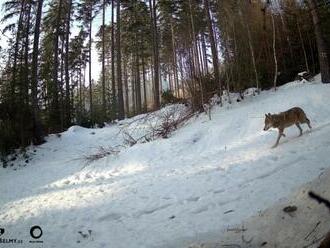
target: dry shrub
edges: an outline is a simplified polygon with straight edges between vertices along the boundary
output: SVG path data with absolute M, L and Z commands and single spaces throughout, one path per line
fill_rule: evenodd
M 182 99 L 178 98 L 179 97 L 174 96 L 173 92 L 170 90 L 165 90 L 167 91 L 163 91 L 161 96 L 162 98 L 162 104 L 164 105 L 171 104 L 180 103 Z
M 173 105 L 171 106 L 167 106 L 166 108 L 156 112 L 146 115 L 142 118 L 138 118 L 138 123 L 134 122 L 125 125 L 121 131 L 124 137 L 125 143 L 130 146 L 134 145 L 137 143 L 142 143 L 149 142 L 158 138 L 168 138 L 169 135 L 180 126 L 182 125 L 194 115 L 194 113 L 191 108 L 186 107 L 182 111 L 182 105 Z
M 203 112 L 204 110 L 203 104 L 210 103 L 211 97 L 212 99 L 214 95 L 218 93 L 218 89 L 219 85 L 216 82 L 213 75 L 209 74 L 208 74 L 200 77 L 200 78 L 196 77 L 192 79 L 186 80 L 185 83 L 191 102 L 193 110 Z
M 178 114 L 175 108 L 172 108 L 171 111 L 165 111 L 167 112 L 161 114 L 159 117 L 161 124 L 158 126 L 152 127 L 153 132 L 155 137 L 159 137 L 166 138 L 181 125 L 182 125 L 193 116 L 193 112 L 191 110 L 183 113 L 181 112 Z
M 119 153 L 119 149 L 114 148 L 110 146 L 106 148 L 102 146 L 101 145 L 98 149 L 98 151 L 96 153 L 84 156 L 84 160 L 89 164 L 93 162 L 103 158 L 110 155 L 115 155 Z

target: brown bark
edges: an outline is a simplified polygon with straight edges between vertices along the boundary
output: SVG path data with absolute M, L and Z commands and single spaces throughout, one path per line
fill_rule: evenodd
M 128 117 L 129 113 L 129 96 L 128 92 L 129 92 L 128 86 L 128 82 L 127 67 L 127 60 L 124 60 L 123 64 L 124 76 L 125 95 L 125 112 Z
M 248 41 L 251 55 L 254 72 L 255 76 L 257 92 L 258 94 L 260 93 L 259 84 L 259 78 L 257 69 L 256 65 L 256 61 L 253 44 L 252 43 L 252 39 L 249 25 L 248 24 L 243 18 L 243 15 L 241 9 L 239 9 L 239 14 L 241 18 L 242 24 L 246 26 L 248 37 Z M 240 0 L 239 3 L 240 5 Z
M 147 100 L 146 85 L 146 74 L 145 67 L 144 54 L 141 55 L 142 59 L 142 68 L 143 84 L 143 88 L 144 100 L 143 109 L 144 107 L 144 112 L 147 112 Z
M 103 0 L 102 11 L 102 107 L 103 121 L 107 120 L 106 119 L 106 97 L 105 90 L 106 92 L 105 81 L 105 14 L 106 4 L 106 0 Z
M 323 35 L 324 35 L 322 31 L 319 13 L 316 0 L 308 0 L 309 6 L 313 21 L 315 35 L 316 37 L 318 51 L 319 57 L 320 68 L 321 74 L 321 78 L 323 83 L 330 83 L 330 48 Z
M 203 59 L 204 66 L 206 74 L 210 73 L 209 72 L 208 66 L 207 51 L 205 41 L 205 36 L 203 32 L 201 35 L 202 43 Z
M 135 76 L 136 76 L 135 82 L 136 86 L 135 87 L 136 94 L 137 110 L 137 114 L 140 114 L 142 111 L 142 107 L 141 90 L 140 75 L 140 71 L 139 60 L 138 51 L 135 58 L 135 70 L 136 72 Z
M 91 58 L 92 36 L 92 4 L 90 5 L 89 14 L 89 51 L 89 92 L 90 110 L 90 120 L 92 125 L 94 124 L 94 120 L 93 105 L 93 101 L 92 86 L 91 66 L 92 65 L 91 60 L 92 56 Z
M 210 40 L 212 56 L 213 66 L 215 76 L 215 80 L 216 82 L 219 86 L 219 92 L 220 98 L 221 100 L 222 90 L 222 83 L 220 80 L 219 64 L 218 57 L 218 53 L 216 47 L 214 33 L 211 18 L 209 7 L 209 2 L 208 0 L 204 0 L 204 5 L 206 13 L 208 29 L 209 31 Z M 220 104 L 222 104 L 221 101 Z
M 42 144 L 44 141 L 44 135 L 42 126 L 40 118 L 40 111 L 38 103 L 38 61 L 39 45 L 40 29 L 42 12 L 43 4 L 43 0 L 38 0 L 38 3 L 35 23 L 34 34 L 33 48 L 32 59 L 32 69 L 31 88 L 32 108 L 33 138 L 32 142 L 36 145 Z
M 117 106 L 116 93 L 115 71 L 115 34 L 114 29 L 115 31 L 114 16 L 114 0 L 112 0 L 111 3 L 111 47 L 111 83 L 112 103 L 112 118 L 115 119 L 116 117 Z
M 177 62 L 176 53 L 175 35 L 174 32 L 173 21 L 171 19 L 171 30 L 172 48 L 173 65 L 174 83 L 176 91 L 175 93 L 177 97 L 179 97 L 178 80 Z
M 273 31 L 273 53 L 275 69 L 274 72 L 274 82 L 273 80 L 274 85 L 274 89 L 276 90 L 277 78 L 278 70 L 278 66 L 276 50 L 276 30 L 274 16 L 275 15 L 271 14 L 272 23 Z
M 159 64 L 159 51 L 157 23 L 157 15 L 156 10 L 157 12 L 156 5 L 156 0 L 149 0 L 150 9 L 151 13 L 152 33 L 153 43 L 153 55 L 154 83 L 154 109 L 156 110 L 160 108 L 160 82 L 159 69 L 160 71 Z
M 308 63 L 307 55 L 306 50 L 303 39 L 301 31 L 300 26 L 298 19 L 297 20 L 297 26 L 300 40 L 303 51 L 305 61 L 306 69 L 307 72 L 311 72 L 310 71 Z
M 52 118 L 51 119 L 53 123 L 51 124 L 55 125 L 55 129 L 58 129 L 57 123 L 60 118 L 59 106 L 58 97 L 59 92 L 58 85 L 58 69 L 59 65 L 58 58 L 59 40 L 60 32 L 60 24 L 62 9 L 63 4 L 63 0 L 59 0 L 59 2 L 56 23 L 56 28 L 54 36 L 54 55 L 53 76 L 53 88 L 51 93 L 52 95 L 52 101 L 51 114 Z
M 124 108 L 123 95 L 122 82 L 122 78 L 121 59 L 121 29 L 120 4 L 120 0 L 117 0 L 117 26 L 116 42 L 117 56 L 117 78 L 118 98 L 118 118 L 119 120 L 124 119 L 125 115 Z
M 66 87 L 65 96 L 65 110 L 66 115 L 65 120 L 66 127 L 68 127 L 71 123 L 71 113 L 70 94 L 70 86 L 69 67 L 69 42 L 70 32 L 71 16 L 72 4 L 72 0 L 69 0 L 68 6 L 68 10 L 66 24 L 66 34 L 65 40 L 66 38 L 65 45 L 65 83 Z

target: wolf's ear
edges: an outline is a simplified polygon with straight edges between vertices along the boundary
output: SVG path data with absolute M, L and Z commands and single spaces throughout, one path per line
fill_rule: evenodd
M 271 117 L 271 113 L 268 113 L 268 116 Z

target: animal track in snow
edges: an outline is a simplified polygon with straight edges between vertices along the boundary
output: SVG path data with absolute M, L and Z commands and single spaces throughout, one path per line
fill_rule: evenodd
M 194 210 L 190 213 L 197 214 L 207 211 L 209 208 L 210 207 L 206 205 L 201 207 L 200 207 L 195 210 Z
M 85 179 L 91 179 L 93 177 L 89 174 L 86 174 L 85 177 Z
M 201 198 L 197 196 L 196 197 L 192 196 L 186 199 L 185 200 L 189 202 L 195 202 L 199 200 Z
M 97 220 L 101 222 L 104 221 L 119 221 L 122 217 L 123 215 L 119 213 L 113 212 L 102 216 L 97 219 Z
M 215 194 L 219 194 L 225 192 L 225 189 L 217 189 L 219 190 L 214 190 L 213 193 Z
M 137 213 L 136 213 L 134 217 L 138 218 L 144 215 L 149 215 L 161 210 L 162 210 L 172 205 L 173 204 L 166 204 L 156 207 L 144 210 Z
M 270 159 L 275 162 L 278 161 L 279 157 L 278 159 L 278 156 L 270 156 Z

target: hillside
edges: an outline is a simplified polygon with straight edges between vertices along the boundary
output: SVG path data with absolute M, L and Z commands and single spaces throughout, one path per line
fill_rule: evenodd
M 159 247 L 181 247 L 207 239 L 217 239 L 229 228 L 239 225 L 245 220 L 289 197 L 303 185 L 318 178 L 319 174 L 330 168 L 329 158 L 330 146 L 330 109 L 329 105 L 330 85 L 321 84 L 318 78 L 311 82 L 291 82 L 274 91 L 263 91 L 259 96 L 247 95 L 244 101 L 213 107 L 211 121 L 204 113 L 193 117 L 166 139 L 158 139 L 129 147 L 125 145 L 125 137 L 122 130 L 129 122 L 136 121 L 128 127 L 135 134 L 144 133 L 148 126 L 141 116 L 102 128 L 88 129 L 76 126 L 61 134 L 49 136 L 46 143 L 38 147 L 29 147 L 26 158 L 20 157 L 8 163 L 8 168 L 0 168 L 0 224 L 8 231 L 3 237 L 17 237 L 27 242 L 23 247 L 35 247 L 34 243 L 28 243 L 30 226 L 39 225 L 43 231 L 42 239 L 45 247 L 112 247 L 116 248 Z M 277 137 L 277 130 L 263 132 L 264 114 L 284 111 L 293 106 L 300 106 L 305 110 L 313 128 L 311 132 L 303 125 L 304 134 L 301 138 L 296 127 L 285 129 L 286 136 L 275 149 L 270 149 Z M 103 158 L 87 163 L 85 158 L 100 151 L 101 146 L 105 149 L 112 147 L 115 152 Z M 177 111 L 183 111 L 186 107 L 179 105 Z M 150 122 L 158 122 L 155 116 Z

